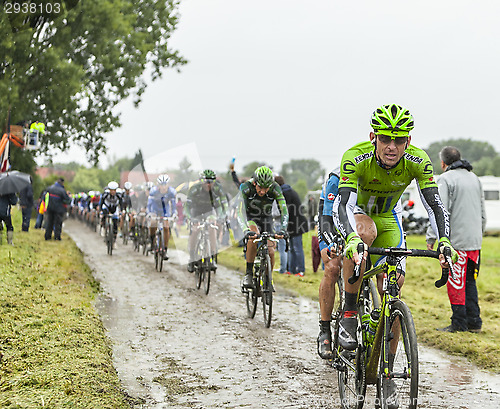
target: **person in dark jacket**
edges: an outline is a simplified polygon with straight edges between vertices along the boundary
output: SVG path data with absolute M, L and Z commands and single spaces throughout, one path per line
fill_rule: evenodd
M 31 183 L 28 185 L 19 192 L 19 202 L 22 212 L 22 231 L 28 232 L 29 230 L 31 216 L 34 203 L 33 192 L 32 184 Z M 30 177 L 30 182 L 32 182 L 31 179 Z
M 289 215 L 289 220 L 287 230 L 289 234 L 289 245 L 288 263 L 290 273 L 298 276 L 303 277 L 305 272 L 305 266 L 302 235 L 308 231 L 308 222 L 301 208 L 301 202 L 297 192 L 292 189 L 290 185 L 286 184 L 282 176 L 277 176 L 275 179 L 281 187 L 286 203 Z
M 52 231 L 54 231 L 54 240 L 61 240 L 61 235 L 63 218 L 66 211 L 65 205 L 69 204 L 71 201 L 64 187 L 64 179 L 62 178 L 55 183 L 47 188 L 47 192 L 49 193 L 49 198 L 46 213 L 46 223 L 45 240 L 50 240 L 52 237 Z
M 13 230 L 14 230 L 11 219 L 11 206 L 17 204 L 17 197 L 15 193 L 9 193 L 11 194 L 0 195 L 0 232 L 1 233 L 3 228 L 1 224 L 5 223 L 6 228 L 7 232 L 7 240 L 8 244 L 13 244 Z M 0 235 L 0 245 L 1 243 L 1 234 Z

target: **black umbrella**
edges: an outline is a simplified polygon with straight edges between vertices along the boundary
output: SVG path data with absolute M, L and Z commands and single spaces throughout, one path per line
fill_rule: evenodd
M 3 195 L 18 192 L 31 183 L 30 175 L 28 174 L 17 171 L 11 171 L 9 172 L 0 173 L 0 195 Z

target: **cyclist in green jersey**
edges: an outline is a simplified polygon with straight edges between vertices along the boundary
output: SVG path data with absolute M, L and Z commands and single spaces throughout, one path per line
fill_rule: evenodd
M 413 117 L 407 109 L 397 104 L 382 105 L 372 114 L 371 123 L 373 130 L 370 134 L 370 141 L 359 143 L 344 153 L 342 160 L 339 189 L 332 211 L 335 226 L 346 242 L 346 248 L 344 262 L 345 296 L 344 315 L 339 328 L 339 342 L 344 349 L 353 350 L 357 347 L 356 334 L 357 323 L 356 298 L 361 279 L 352 284 L 347 281 L 352 276 L 355 264 L 359 264 L 367 255 L 366 251 L 362 257 L 357 253 L 358 244 L 372 245 L 378 247 L 404 247 L 404 235 L 402 227 L 400 197 L 412 180 L 416 179 L 422 201 L 427 210 L 431 223 L 439 238 L 439 248 L 441 252 L 447 247 L 451 248 L 453 260 L 458 256 L 449 241 L 450 227 L 449 217 L 441 201 L 433 174 L 432 164 L 428 156 L 423 150 L 411 145 L 410 131 L 414 128 Z M 377 234 L 372 244 L 363 234 L 365 227 L 362 223 L 356 226 L 353 210 L 356 205 L 363 209 L 376 225 Z M 405 265 L 401 265 L 398 285 L 403 286 Z M 372 257 L 373 266 L 385 261 L 383 257 Z M 448 266 L 442 253 L 440 263 L 443 268 Z M 381 292 L 382 277 L 377 281 Z M 365 271 L 362 263 L 361 272 Z
M 190 234 L 188 244 L 190 258 L 187 268 L 189 272 L 193 272 L 195 263 L 195 252 L 198 235 L 199 225 L 199 219 L 209 219 L 213 223 L 217 223 L 221 226 L 225 220 L 228 209 L 228 201 L 220 183 L 216 179 L 216 173 L 210 169 L 206 169 L 200 173 L 200 180 L 189 189 L 185 208 L 185 217 L 190 220 Z M 215 228 L 210 228 L 210 241 L 211 249 L 215 250 L 217 248 L 216 243 L 216 232 Z M 217 266 L 213 264 L 212 268 L 215 270 Z
M 265 231 L 271 233 L 273 232 L 272 204 L 276 200 L 281 216 L 281 223 L 279 235 L 283 237 L 287 237 L 288 213 L 285 200 L 280 187 L 274 180 L 273 173 L 267 166 L 260 166 L 254 173 L 253 178 L 241 184 L 240 189 L 242 200 L 239 207 L 238 214 L 238 221 L 241 228 L 248 240 L 247 244 L 246 259 L 247 263 L 245 276 L 243 282 L 243 287 L 249 288 L 252 287 L 253 266 L 257 250 L 257 245 L 251 239 L 252 236 Z M 269 242 L 269 252 L 272 268 L 274 267 L 274 246 Z

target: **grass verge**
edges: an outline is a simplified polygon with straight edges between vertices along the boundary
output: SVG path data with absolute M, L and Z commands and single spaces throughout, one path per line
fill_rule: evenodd
M 2 284 L 0 288 L 0 351 L 2 355 L 0 374 L 0 408 L 122 408 L 133 407 L 134 402 L 122 389 L 112 362 L 110 345 L 99 317 L 93 305 L 94 298 L 99 288 L 76 245 L 64 233 L 62 241 L 45 241 L 41 230 L 30 229 L 29 233 L 20 232 L 20 213 L 13 209 L 14 235 L 14 246 L 6 245 L 5 231 L 3 231 L 3 243 L 0 247 L 0 263 L 2 274 Z

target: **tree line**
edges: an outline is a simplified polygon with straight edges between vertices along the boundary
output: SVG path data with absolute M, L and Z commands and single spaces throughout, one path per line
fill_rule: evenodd
M 120 117 L 115 108 L 118 103 L 130 96 L 138 106 L 147 84 L 143 74 L 147 70 L 153 81 L 161 77 L 165 68 L 179 68 L 187 62 L 180 54 L 169 46 L 170 38 L 178 23 L 178 0 L 65 0 L 56 2 L 61 8 L 55 8 L 55 2 L 25 2 L 36 6 L 33 13 L 8 12 L 7 4 L 18 3 L 7 0 L 0 10 L 0 102 L 0 124 L 4 122 L 10 108 L 12 124 L 39 120 L 47 124 L 47 134 L 41 141 L 41 152 L 48 154 L 55 150 L 65 150 L 72 144 L 85 148 L 90 163 L 97 165 L 100 156 L 106 152 L 105 134 L 120 126 Z

